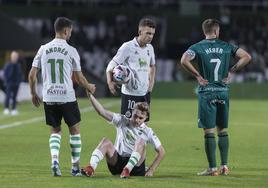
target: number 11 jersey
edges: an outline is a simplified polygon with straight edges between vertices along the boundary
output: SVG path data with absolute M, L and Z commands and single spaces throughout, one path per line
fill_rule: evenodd
M 42 93 L 44 102 L 72 102 L 76 100 L 75 93 L 73 88 L 73 84 L 72 77 L 73 71 L 81 71 L 80 58 L 78 53 L 76 49 L 68 44 L 65 40 L 61 39 L 55 39 L 50 42 L 46 44 L 41 46 L 36 55 L 33 61 L 32 66 L 41 69 L 43 85 Z

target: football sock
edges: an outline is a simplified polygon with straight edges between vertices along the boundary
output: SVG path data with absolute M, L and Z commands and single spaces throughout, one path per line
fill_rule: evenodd
M 59 152 L 60 148 L 61 136 L 60 134 L 53 133 L 52 135 L 51 133 L 49 140 L 49 144 L 51 155 L 51 156 L 52 163 L 53 165 L 55 160 L 58 164 L 59 162 Z
M 74 166 L 78 166 L 79 164 L 80 159 L 81 147 L 81 138 L 80 134 L 75 134 L 77 135 L 70 135 L 70 140 L 71 154 L 71 158 L 73 166 L 74 168 Z
M 218 140 L 218 145 L 220 152 L 221 161 L 221 165 L 227 165 L 228 159 L 229 142 L 229 140 L 228 133 L 226 132 L 222 132 L 218 134 L 219 139 Z
M 205 150 L 207 157 L 207 159 L 209 163 L 209 167 L 211 168 L 215 168 L 216 166 L 216 144 L 215 137 L 213 133 L 210 133 L 205 135 Z
M 124 167 L 128 168 L 129 172 L 131 172 L 134 167 L 138 162 L 140 160 L 141 156 L 138 152 L 135 151 L 133 152 L 132 153 L 126 166 Z
M 104 157 L 102 153 L 99 149 L 96 148 L 93 152 L 91 156 L 90 163 L 90 164 L 94 170 L 96 169 L 98 164 Z

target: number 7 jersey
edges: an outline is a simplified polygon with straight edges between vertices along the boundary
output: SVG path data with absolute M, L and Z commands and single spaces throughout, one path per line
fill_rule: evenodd
M 199 91 L 218 91 L 229 90 L 225 83 L 223 83 L 223 79 L 227 77 L 229 69 L 231 57 L 234 57 L 238 47 L 225 42 L 218 39 L 205 39 L 191 46 L 186 52 L 190 55 L 193 62 L 197 62 L 198 69 L 200 73 L 203 78 L 209 81 L 209 84 L 205 86 L 199 86 Z
M 36 55 L 33 61 L 32 66 L 41 69 L 43 85 L 42 93 L 44 102 L 72 102 L 76 100 L 75 93 L 73 88 L 73 84 L 72 77 L 73 71 L 81 71 L 80 58 L 78 53 L 76 49 L 68 44 L 65 40 L 61 39 L 55 39 L 50 42 L 46 44 L 41 46 Z

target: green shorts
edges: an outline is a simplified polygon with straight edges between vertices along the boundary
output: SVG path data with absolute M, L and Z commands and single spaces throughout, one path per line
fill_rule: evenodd
M 227 91 L 220 91 L 218 92 L 202 92 L 198 94 L 198 127 L 200 128 L 204 128 L 209 129 L 214 128 L 217 126 L 221 128 L 228 128 L 228 123 L 229 103 L 229 92 Z

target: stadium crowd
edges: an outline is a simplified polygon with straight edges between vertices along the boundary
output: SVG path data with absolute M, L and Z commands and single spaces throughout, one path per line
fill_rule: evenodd
M 72 38 L 70 42 L 79 49 L 82 61 L 81 62 L 86 72 L 93 75 L 99 79 L 105 80 L 105 69 L 107 64 L 114 55 L 119 47 L 123 42 L 131 39 L 135 35 L 136 28 L 132 28 L 135 23 L 135 18 L 122 14 L 112 17 L 101 18 L 83 15 L 77 18 Z M 267 37 L 268 21 L 262 16 L 254 16 L 249 18 L 232 16 L 232 12 L 227 8 L 222 8 L 219 17 L 222 23 L 222 31 L 221 38 L 230 42 L 236 44 L 250 52 L 253 58 L 253 63 L 242 72 L 234 75 L 233 82 L 254 81 L 259 83 L 268 81 L 268 42 Z M 170 56 L 171 51 L 166 39 L 167 35 L 168 21 L 162 19 L 156 18 L 158 22 L 158 28 L 153 44 L 155 48 L 157 60 L 157 72 L 156 80 L 161 81 L 170 81 L 174 80 L 179 81 L 188 79 L 176 64 L 179 59 L 169 58 L 174 56 L 174 54 Z M 37 18 L 18 18 L 18 23 L 30 31 L 34 31 L 35 34 L 42 38 L 44 43 L 53 37 L 53 17 L 45 19 Z M 177 44 L 176 47 L 189 46 L 203 37 L 200 33 L 201 28 L 193 27 L 187 36 L 182 40 L 184 44 Z M 178 49 L 177 52 L 183 51 L 185 49 Z M 178 58 L 181 55 L 177 54 Z

